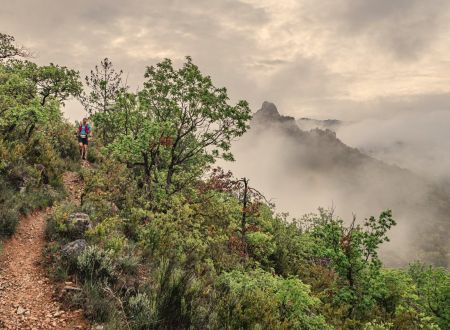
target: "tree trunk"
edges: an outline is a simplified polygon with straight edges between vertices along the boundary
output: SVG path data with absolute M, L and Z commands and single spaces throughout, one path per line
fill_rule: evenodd
M 144 162 L 144 176 L 147 189 L 147 192 L 150 193 L 151 189 L 151 169 L 149 161 L 148 154 L 146 153 L 142 153 L 143 158 Z
M 248 184 L 249 180 L 247 178 L 243 178 L 244 187 L 243 196 L 243 207 L 242 212 L 241 227 L 242 241 L 245 251 L 246 255 L 247 253 L 247 245 L 246 234 L 247 214 L 248 194 Z
M 166 185 L 165 187 L 166 193 L 169 193 L 170 187 L 172 183 L 173 173 L 173 166 L 169 166 L 167 175 L 166 180 Z

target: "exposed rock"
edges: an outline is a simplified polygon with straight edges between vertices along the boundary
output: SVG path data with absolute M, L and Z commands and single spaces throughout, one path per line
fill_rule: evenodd
M 61 252 L 64 256 L 74 258 L 78 256 L 87 246 L 86 240 L 82 239 L 78 239 L 67 244 L 62 247 Z
M 64 222 L 69 228 L 69 230 L 73 236 L 83 236 L 86 231 L 91 228 L 92 228 L 92 223 L 88 214 L 79 212 L 77 212 L 69 215 L 68 219 Z
M 261 113 L 267 116 L 278 117 L 279 115 L 279 113 L 275 104 L 270 102 L 264 101 L 260 110 Z
M 25 309 L 20 306 L 19 306 L 16 311 L 16 312 L 17 315 L 21 315 L 25 313 L 26 311 Z

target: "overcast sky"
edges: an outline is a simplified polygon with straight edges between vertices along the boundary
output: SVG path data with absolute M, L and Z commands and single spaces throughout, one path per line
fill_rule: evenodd
M 192 56 L 203 72 L 211 75 L 216 85 L 227 87 L 233 100 L 247 99 L 256 111 L 264 100 L 275 102 L 281 112 L 298 117 L 336 118 L 348 120 L 390 117 L 405 112 L 447 111 L 450 97 L 450 1 L 396 0 L 196 0 L 99 1 L 91 0 L 66 1 L 61 0 L 0 0 L 0 31 L 14 35 L 19 42 L 34 51 L 38 63 L 45 64 L 52 62 L 76 68 L 84 75 L 103 57 L 109 57 L 117 68 L 122 68 L 128 75 L 128 83 L 135 88 L 142 82 L 145 67 L 156 63 L 165 57 L 172 58 L 178 65 L 186 55 Z M 81 116 L 81 108 L 72 102 L 66 106 L 66 112 L 72 119 Z

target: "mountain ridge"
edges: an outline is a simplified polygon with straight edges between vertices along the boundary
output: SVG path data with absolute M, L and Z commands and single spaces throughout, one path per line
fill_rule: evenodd
M 249 130 L 236 145 L 233 152 L 237 160 L 234 171 L 249 173 L 253 183 L 260 189 L 275 199 L 281 210 L 285 210 L 295 214 L 305 214 L 313 211 L 318 205 L 336 207 L 339 214 L 347 218 L 352 214 L 356 214 L 363 218 L 374 215 L 386 209 L 391 209 L 398 220 L 398 225 L 392 232 L 395 241 L 405 243 L 405 249 L 401 253 L 398 246 L 389 248 L 388 243 L 384 255 L 389 265 L 403 266 L 407 260 L 421 259 L 439 265 L 448 265 L 448 243 L 445 235 L 448 231 L 448 219 L 450 194 L 441 190 L 432 183 L 407 169 L 394 165 L 388 164 L 342 142 L 332 130 L 314 129 L 306 132 L 298 126 L 294 117 L 281 115 L 274 103 L 264 102 L 262 107 L 254 113 Z M 438 241 L 442 248 L 439 253 L 433 249 Z

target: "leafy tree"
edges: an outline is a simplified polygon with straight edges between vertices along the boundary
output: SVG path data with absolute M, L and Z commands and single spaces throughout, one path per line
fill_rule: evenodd
M 82 91 L 82 85 L 80 81 L 79 72 L 69 68 L 51 63 L 51 65 L 39 67 L 36 66 L 32 72 L 30 77 L 37 87 L 38 93 L 41 98 L 41 105 L 44 105 L 50 96 L 62 104 L 70 97 L 76 97 L 80 95 Z
M 271 207 L 275 206 L 269 201 L 268 201 L 262 193 L 249 185 L 249 179 L 244 177 L 240 179 L 234 178 L 232 172 L 230 171 L 225 172 L 221 167 L 212 169 L 208 180 L 200 184 L 200 190 L 204 192 L 212 190 L 223 192 L 231 194 L 237 198 L 241 204 L 242 208 L 241 211 L 240 232 L 242 243 L 240 246 L 244 255 L 248 255 L 248 240 L 247 233 L 249 225 L 249 218 L 256 216 L 263 205 Z M 260 234 L 258 238 L 262 238 Z
M 147 187 L 151 186 L 152 182 L 161 183 L 167 193 L 177 191 L 198 176 L 206 165 L 213 162 L 218 156 L 231 161 L 230 144 L 232 139 L 242 135 L 248 127 L 247 123 L 251 116 L 247 101 L 240 101 L 234 106 L 228 104 L 228 96 L 225 88 L 215 88 L 209 76 L 204 76 L 188 56 L 186 63 L 178 70 L 174 69 L 171 61 L 167 59 L 155 66 L 148 67 L 145 75 L 148 80 L 144 84 L 144 89 L 139 93 L 133 120 L 134 126 L 127 135 L 122 135 L 111 147 L 118 156 L 143 168 Z M 173 176 L 177 176 L 175 185 Z
M 428 307 L 422 303 L 418 293 L 417 287 L 414 282 L 408 271 L 397 269 L 382 269 L 378 277 L 372 279 L 374 296 L 376 300 L 377 304 L 373 310 L 372 317 L 376 318 L 384 323 L 390 324 L 392 329 L 439 329 L 431 314 L 427 311 Z
M 116 72 L 111 61 L 106 57 L 100 62 L 100 66 L 96 65 L 93 71 L 92 69 L 89 76 L 84 77 L 88 93 L 83 93 L 80 98 L 82 103 L 89 114 L 93 115 L 93 119 L 98 129 L 102 130 L 103 140 L 104 143 L 111 142 L 111 135 L 118 128 L 115 124 L 115 118 L 113 118 L 113 113 L 121 108 L 115 106 L 120 95 L 126 92 L 127 86 L 122 83 L 122 70 Z M 122 102 L 121 106 L 126 106 Z
M 383 211 L 378 218 L 372 217 L 365 220 L 362 225 L 356 223 L 355 217 L 349 226 L 345 226 L 343 220 L 334 217 L 332 212 L 328 212 L 320 209 L 320 216 L 304 217 L 303 222 L 306 232 L 316 240 L 317 244 L 311 251 L 313 258 L 323 259 L 333 267 L 343 281 L 343 285 L 337 297 L 339 301 L 349 304 L 346 318 L 362 318 L 373 306 L 374 302 L 371 290 L 371 281 L 378 276 L 382 264 L 378 256 L 378 248 L 383 242 L 388 241 L 387 232 L 395 223 L 391 211 Z
M 50 116 L 54 113 L 59 113 L 59 106 L 64 104 L 64 101 L 71 97 L 75 97 L 80 94 L 82 86 L 79 80 L 79 75 L 77 71 L 56 65 L 40 66 L 28 61 L 10 61 L 7 65 L 3 66 L 3 84 L 2 88 L 4 91 L 0 100 L 0 113 L 5 114 L 5 120 L 12 119 L 11 125 L 6 129 L 9 133 L 18 125 L 23 126 L 24 123 L 28 123 L 26 132 L 24 133 L 29 139 L 35 128 L 40 116 Z M 53 99 L 56 103 L 52 105 L 48 105 L 48 99 Z M 27 105 L 27 107 L 22 107 L 19 105 Z M 17 120 L 22 117 L 21 121 Z M 58 110 L 54 110 L 55 106 Z
M 63 100 L 75 93 L 68 85 L 80 88 L 75 71 L 53 65 L 42 67 L 30 62 L 15 59 L 14 56 L 26 56 L 25 50 L 14 45 L 14 38 L 0 34 L 2 59 L 8 58 L 8 60 L 0 62 L 0 219 L 0 236 L 5 234 L 9 235 L 13 233 L 20 216 L 38 208 L 50 206 L 59 197 L 60 181 L 60 176 L 68 161 L 76 154 L 75 143 L 72 136 L 67 134 L 71 128 L 65 121 L 61 112 L 61 107 Z M 66 75 L 71 75 L 69 84 L 61 80 Z M 44 74 L 49 67 L 53 70 L 52 75 Z M 60 74 L 57 79 L 53 79 L 54 74 Z
M 410 264 L 409 272 L 418 291 L 418 295 L 422 305 L 426 310 L 428 315 L 433 316 L 434 320 L 442 329 L 446 329 L 450 328 L 450 276 L 447 269 L 441 268 L 435 268 L 419 263 Z

